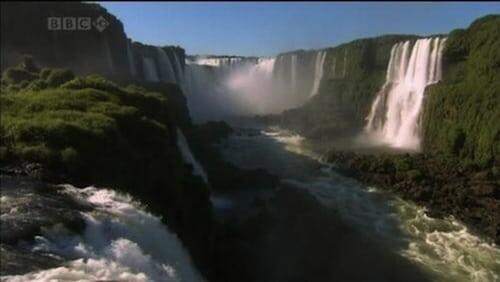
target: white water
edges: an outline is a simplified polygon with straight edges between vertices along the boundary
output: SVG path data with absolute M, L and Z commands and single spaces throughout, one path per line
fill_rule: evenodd
M 153 58 L 143 57 L 143 67 L 145 78 L 147 81 L 154 82 L 159 82 L 160 80 L 156 70 L 155 64 Z
M 161 79 L 164 82 L 168 82 L 173 83 L 177 82 L 177 81 L 172 64 L 171 64 L 170 60 L 163 49 L 159 47 L 156 48 L 158 56 Z
M 446 38 L 426 38 L 417 40 L 411 49 L 409 41 L 396 44 L 392 48 L 386 76 L 386 81 L 373 103 L 367 119 L 366 131 L 377 140 L 395 147 L 416 150 L 420 150 L 420 117 L 425 88 L 430 84 L 435 83 L 441 79 L 441 61 L 442 51 Z
M 195 57 L 186 61 L 185 82 L 189 108 L 195 121 L 202 121 L 212 119 L 223 119 L 236 115 L 249 115 L 278 113 L 284 110 L 299 106 L 317 93 L 323 76 L 323 67 L 326 57 L 326 51 L 316 51 L 312 53 L 294 54 L 295 53 L 282 54 L 275 58 L 231 57 Z M 312 64 L 302 65 L 298 63 L 311 58 Z
M 85 232 L 81 235 L 76 235 L 57 227 L 43 231 L 43 236 L 36 237 L 36 242 L 33 246 L 33 251 L 45 251 L 70 260 L 66 265 L 59 267 L 16 276 L 3 276 L 2 281 L 89 281 L 103 280 L 126 281 L 166 281 L 170 282 L 191 281 L 203 281 L 192 264 L 188 255 L 176 235 L 172 233 L 162 224 L 161 219 L 145 211 L 142 206 L 127 195 L 118 193 L 112 190 L 89 187 L 81 190 L 70 185 L 61 185 L 65 188 L 64 192 L 71 195 L 79 201 L 95 206 L 95 210 L 83 214 L 86 222 Z
M 206 184 L 208 182 L 207 176 L 202 166 L 198 162 L 195 158 L 190 149 L 185 136 L 179 128 L 177 128 L 177 145 L 180 151 L 185 162 L 191 164 L 193 167 L 193 173 L 202 177 Z
M 317 52 L 316 56 L 315 65 L 314 76 L 314 80 L 312 88 L 309 97 L 311 97 L 317 94 L 323 74 L 323 68 L 324 62 L 326 58 L 326 52 L 324 51 L 320 51 L 322 52 Z

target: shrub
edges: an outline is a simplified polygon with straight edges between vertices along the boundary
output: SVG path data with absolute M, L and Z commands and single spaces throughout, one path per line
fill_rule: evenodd
M 48 68 L 43 68 L 40 72 L 40 78 L 44 79 L 45 81 L 48 78 L 52 71 L 52 69 Z
M 34 73 L 38 73 L 41 71 L 35 63 L 33 57 L 29 55 L 25 55 L 22 60 L 21 68 L 29 72 Z
M 73 79 L 74 78 L 74 74 L 69 70 L 65 69 L 53 69 L 47 78 L 47 84 L 52 87 L 56 87 L 64 83 Z
M 28 81 L 28 82 L 38 78 L 38 75 L 30 72 L 26 70 L 19 68 L 9 68 L 4 72 L 2 77 L 7 84 L 17 84 L 22 82 L 23 81 Z

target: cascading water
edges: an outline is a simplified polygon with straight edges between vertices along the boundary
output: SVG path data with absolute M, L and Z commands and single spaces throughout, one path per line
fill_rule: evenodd
M 144 57 L 143 59 L 143 63 L 144 75 L 146 80 L 152 82 L 159 82 L 160 80 L 156 70 L 155 63 L 153 59 L 152 58 Z
M 293 93 L 296 91 L 297 81 L 297 55 L 293 54 L 291 58 L 291 87 L 290 92 Z
M 174 51 L 173 56 L 174 60 L 174 70 L 176 74 L 177 79 L 176 80 L 178 85 L 184 90 L 184 72 L 179 59 L 176 53 Z
M 161 79 L 164 82 L 168 82 L 173 83 L 177 82 L 175 75 L 174 70 L 170 61 L 170 60 L 163 49 L 159 47 L 156 48 L 158 56 L 159 64 Z
M 416 150 L 420 148 L 419 122 L 425 88 L 430 84 L 435 83 L 441 79 L 441 60 L 442 52 L 446 38 L 437 38 L 418 39 L 410 50 L 410 41 L 403 42 L 395 44 L 392 48 L 386 76 L 386 81 L 373 103 L 367 119 L 366 131 L 377 139 L 394 147 Z
M 323 67 L 326 57 L 327 51 L 319 51 L 291 53 L 282 54 L 274 58 L 241 57 L 237 56 L 187 56 L 183 68 L 177 51 L 170 52 L 163 48 L 158 47 L 142 57 L 142 76 L 147 81 L 177 83 L 186 95 L 188 106 L 195 122 L 217 119 L 222 119 L 232 116 L 278 113 L 284 110 L 299 106 L 318 92 L 323 74 Z M 134 62 L 131 52 L 129 52 L 129 61 Z M 132 73 L 138 71 L 131 69 Z
M 177 145 L 180 151 L 185 162 L 191 164 L 193 167 L 193 172 L 194 174 L 202 177 L 206 184 L 208 182 L 207 176 L 202 166 L 198 162 L 193 155 L 190 149 L 186 138 L 182 132 L 178 127 L 177 130 Z
M 127 43 L 127 54 L 130 70 L 130 72 L 132 76 L 136 76 L 137 74 L 137 73 L 133 57 L 133 55 L 132 51 L 130 47 L 130 43 L 128 41 Z
M 316 56 L 315 65 L 314 76 L 314 80 L 312 88 L 309 97 L 311 97 L 317 94 L 323 74 L 323 68 L 324 62 L 326 58 L 326 52 L 324 51 L 319 51 L 321 52 L 317 52 Z
M 77 235 L 57 226 L 42 231 L 43 236 L 37 236 L 34 243 L 30 246 L 33 252 L 44 253 L 53 257 L 62 258 L 70 260 L 62 266 L 33 272 L 21 275 L 3 276 L 1 280 L 10 282 L 25 281 L 164 281 L 172 282 L 189 281 L 203 281 L 200 275 L 192 264 L 188 254 L 175 234 L 171 233 L 163 224 L 160 218 L 145 211 L 141 205 L 133 200 L 130 196 L 118 193 L 112 190 L 90 187 L 79 189 L 69 185 L 62 185 L 64 194 L 68 194 L 84 205 L 92 206 L 94 210 L 82 213 L 87 227 L 82 235 Z

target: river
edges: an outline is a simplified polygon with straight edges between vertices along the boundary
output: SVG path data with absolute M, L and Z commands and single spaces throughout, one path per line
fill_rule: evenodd
M 389 251 L 397 252 L 402 258 L 410 260 L 420 268 L 434 281 L 499 281 L 500 269 L 500 248 L 470 233 L 465 226 L 451 217 L 443 219 L 429 217 L 424 208 L 375 187 L 365 185 L 353 179 L 338 174 L 332 166 L 322 161 L 320 156 L 309 142 L 300 136 L 277 128 L 240 128 L 219 146 L 226 160 L 242 168 L 263 168 L 280 177 L 281 181 L 306 190 L 316 197 L 323 205 L 336 210 L 346 222 L 386 246 Z

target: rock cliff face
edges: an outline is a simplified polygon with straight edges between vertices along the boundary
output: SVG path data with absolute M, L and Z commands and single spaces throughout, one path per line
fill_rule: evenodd
M 19 62 L 20 55 L 30 54 L 42 65 L 50 67 L 66 67 L 79 74 L 99 73 L 109 78 L 118 79 L 128 78 L 131 74 L 127 51 L 128 41 L 121 22 L 98 4 L 66 3 L 52 3 L 34 2 L 29 5 L 11 2 L 13 3 L 1 3 L 2 16 L 1 23 L 1 66 L 2 70 Z M 88 30 L 49 30 L 47 20 L 51 17 L 89 17 L 95 22 L 100 16 L 108 23 L 102 32 L 93 26 Z

